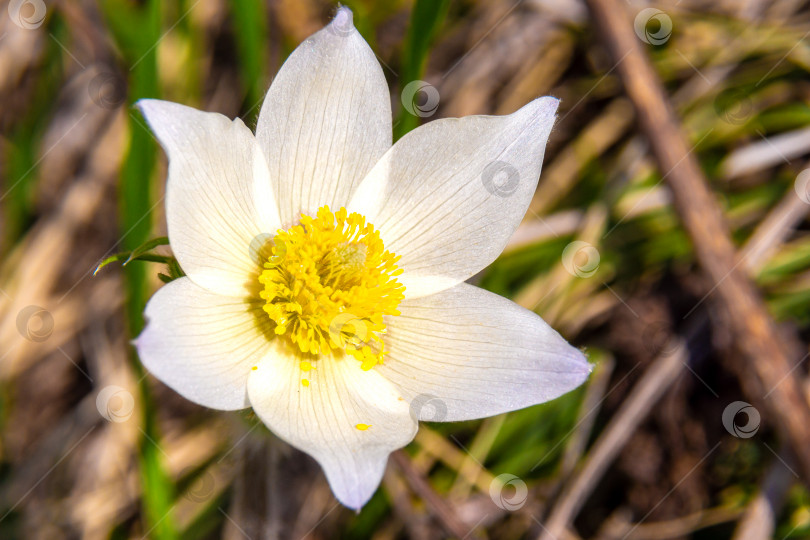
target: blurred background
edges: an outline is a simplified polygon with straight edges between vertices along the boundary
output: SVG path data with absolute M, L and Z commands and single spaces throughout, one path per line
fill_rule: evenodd
M 315 462 L 275 440 L 249 411 L 222 414 L 191 404 L 144 372 L 128 343 L 141 329 L 144 302 L 159 285 L 169 247 L 159 246 L 142 261 L 116 261 L 93 273 L 101 261 L 166 233 L 162 200 L 167 162 L 132 102 L 153 96 L 255 122 L 264 92 L 287 54 L 334 15 L 338 4 L 324 0 L 11 0 L 0 13 L 0 538 L 478 538 L 641 539 L 810 538 L 810 494 L 767 402 L 775 388 L 751 391 L 735 335 L 716 310 L 716 282 L 705 276 L 644 133 L 598 26 L 580 0 L 349 0 L 357 27 L 379 57 L 391 88 L 396 137 L 424 122 L 447 116 L 511 113 L 537 96 L 551 94 L 563 100 L 530 212 L 501 257 L 474 281 L 535 311 L 588 355 L 596 367 L 588 385 L 551 403 L 480 421 L 449 424 L 424 422 L 414 443 L 391 458 L 382 487 L 364 509 L 356 514 L 337 504 Z M 806 361 L 810 336 L 810 7 L 801 0 L 682 1 L 675 3 L 620 2 L 628 29 L 649 59 L 722 212 L 744 269 L 764 297 L 769 316 L 800 346 L 790 373 L 807 397 Z

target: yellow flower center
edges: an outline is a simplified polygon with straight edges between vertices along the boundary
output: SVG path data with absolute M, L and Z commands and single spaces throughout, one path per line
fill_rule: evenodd
M 278 232 L 273 239 L 259 281 L 264 286 L 260 294 L 265 303 L 263 309 L 276 324 L 275 334 L 287 337 L 305 354 L 329 354 L 334 350 L 342 350 L 361 361 L 361 368 L 368 370 L 382 362 L 384 354 L 382 336 L 386 331 L 383 315 L 399 315 L 397 308 L 404 295 L 405 288 L 395 278 L 403 272 L 395 265 L 399 258 L 385 250 L 378 232 L 358 213 L 348 214 L 344 207 L 334 213 L 326 206 L 319 208 L 316 217 L 302 216 L 300 224 Z M 309 361 L 301 361 L 302 370 L 307 371 L 314 368 Z

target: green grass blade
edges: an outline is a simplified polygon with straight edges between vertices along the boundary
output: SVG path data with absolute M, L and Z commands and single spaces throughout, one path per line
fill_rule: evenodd
M 101 3 L 103 11 L 116 42 L 122 52 L 129 75 L 129 99 L 131 104 L 139 99 L 159 97 L 157 58 L 157 50 L 161 36 L 161 3 L 157 0 L 150 0 L 138 5 L 118 0 L 106 0 Z M 140 401 L 143 407 L 143 436 L 140 442 L 138 459 L 141 485 L 145 536 L 162 540 L 172 540 L 178 538 L 173 516 L 174 486 L 165 469 L 159 443 L 156 414 L 142 366 L 133 353 L 132 366 L 139 381 Z M 130 109 L 129 123 L 130 145 L 122 168 L 119 205 L 123 248 L 134 252 L 147 241 L 151 228 L 152 193 L 150 184 L 156 163 L 156 145 L 152 135 Z M 125 284 L 128 298 L 126 312 L 130 336 L 136 336 L 143 327 L 143 313 L 148 291 L 145 266 L 141 265 L 124 266 Z
M 239 60 L 239 69 L 242 82 L 246 89 L 246 104 L 248 108 L 256 107 L 263 98 L 266 89 L 267 59 L 265 44 L 267 42 L 266 15 L 264 3 L 258 0 L 231 0 L 229 3 L 233 19 L 234 33 Z
M 402 66 L 402 72 L 400 76 L 400 91 L 410 82 L 419 80 L 423 77 L 429 51 L 434 39 L 446 16 L 449 5 L 449 0 L 416 0 L 414 5 L 403 51 Z M 394 139 L 398 139 L 419 125 L 419 117 L 408 111 L 402 104 L 394 130 Z

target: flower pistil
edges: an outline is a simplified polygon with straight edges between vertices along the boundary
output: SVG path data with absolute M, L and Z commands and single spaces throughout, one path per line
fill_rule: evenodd
M 315 217 L 303 215 L 299 224 L 285 230 L 279 230 L 271 242 L 259 281 L 264 286 L 259 296 L 266 301 L 263 309 L 276 324 L 275 334 L 286 337 L 304 353 L 325 355 L 341 349 L 362 362 L 361 367 L 368 370 L 383 362 L 384 350 L 382 337 L 386 329 L 383 315 L 399 315 L 397 308 L 404 296 L 405 287 L 395 278 L 403 272 L 396 265 L 399 258 L 385 249 L 378 231 L 358 213 L 349 214 L 344 207 L 333 213 L 327 205 L 319 209 Z M 314 368 L 309 361 L 302 361 L 304 371 Z

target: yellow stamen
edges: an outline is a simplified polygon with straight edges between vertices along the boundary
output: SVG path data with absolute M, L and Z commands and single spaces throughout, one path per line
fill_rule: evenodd
M 310 385 L 310 381 L 307 379 L 302 379 L 301 383 L 304 387 L 308 387 Z
M 365 431 L 372 427 L 371 425 L 360 423 L 355 426 L 356 428 L 357 429 L 361 431 Z
M 359 214 L 349 214 L 344 207 L 334 213 L 325 205 L 319 209 L 316 217 L 302 216 L 300 224 L 278 232 L 272 240 L 272 248 L 259 279 L 264 289 L 259 293 L 266 303 L 263 309 L 276 324 L 275 334 L 285 336 L 305 354 L 326 355 L 338 350 L 343 350 L 361 362 L 361 368 L 366 371 L 383 362 L 384 351 L 382 336 L 385 332 L 384 316 L 400 315 L 397 308 L 404 295 L 404 287 L 395 279 L 403 272 L 395 265 L 399 258 L 385 250 L 378 231 Z M 298 364 L 304 373 L 316 367 L 305 359 Z

